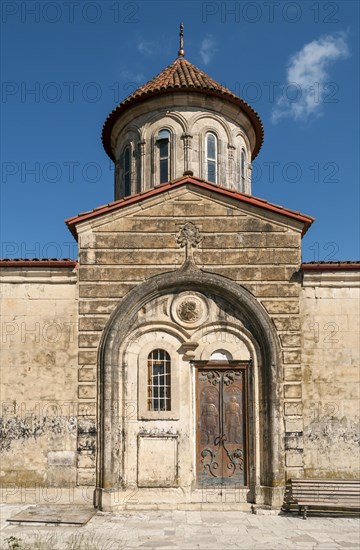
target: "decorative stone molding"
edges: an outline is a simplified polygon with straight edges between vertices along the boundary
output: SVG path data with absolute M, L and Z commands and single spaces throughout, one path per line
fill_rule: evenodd
M 285 478 L 285 436 L 283 423 L 282 367 L 279 339 L 266 311 L 256 299 L 244 287 L 225 277 L 195 268 L 191 270 L 178 270 L 155 276 L 129 291 L 113 312 L 103 332 L 99 348 L 98 365 L 99 408 L 98 429 L 97 483 L 96 500 L 99 507 L 103 506 L 103 495 L 117 487 L 122 465 L 119 460 L 121 443 L 118 433 L 122 433 L 121 398 L 119 394 L 121 370 L 117 368 L 120 346 L 138 320 L 137 312 L 151 300 L 176 293 L 194 294 L 202 296 L 205 292 L 231 307 L 234 316 L 242 323 L 246 322 L 247 329 L 257 343 L 256 351 L 261 377 L 257 399 L 262 403 L 259 425 L 259 437 L 266 454 L 259 458 L 257 477 L 250 480 L 251 489 L 254 493 L 260 485 L 270 488 L 264 502 L 272 505 L 280 486 L 282 492 Z M 140 459 L 141 466 L 146 465 L 147 450 L 152 453 L 156 445 L 163 450 L 162 442 L 158 443 L 154 435 L 154 447 L 149 443 Z M 176 448 L 169 444 L 169 456 L 175 457 Z M 141 483 L 144 487 L 148 482 L 144 475 Z M 177 464 L 175 459 L 171 458 L 171 464 Z M 111 432 L 107 432 L 108 425 L 112 427 Z M 165 439 L 169 443 L 170 437 Z
M 188 172 L 191 168 L 190 163 L 190 152 L 192 148 L 192 140 L 193 136 L 190 134 L 183 133 L 182 137 L 184 144 L 184 170 Z
M 181 248 L 185 247 L 185 255 L 184 266 L 188 263 L 195 265 L 193 253 L 193 249 L 197 248 L 203 238 L 201 235 L 199 230 L 196 225 L 192 222 L 187 222 L 181 228 L 178 233 L 176 240 L 177 244 L 179 244 Z
M 163 428 L 153 427 L 151 428 L 147 426 L 140 426 L 139 429 L 139 436 L 154 437 L 178 437 L 178 431 L 172 426 L 169 427 L 171 428 Z
M 303 274 L 302 287 L 334 287 L 339 288 L 360 287 L 360 280 L 359 271 L 356 270 L 352 271 L 338 270 L 334 267 L 334 271 L 304 271 Z
M 182 349 L 184 352 L 184 359 L 189 361 L 195 358 L 195 351 L 199 345 L 198 342 L 189 341 L 182 344 Z
M 233 145 L 229 144 L 227 145 L 228 151 L 228 159 L 233 162 L 235 153 L 236 148 Z
M 170 308 L 172 319 L 178 324 L 183 327 L 190 329 L 196 328 L 206 322 L 209 310 L 208 303 L 204 297 L 197 293 L 184 292 L 174 298 Z

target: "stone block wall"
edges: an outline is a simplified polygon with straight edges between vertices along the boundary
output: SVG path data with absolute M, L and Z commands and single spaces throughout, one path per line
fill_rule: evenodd
M 287 438 L 286 464 L 292 474 L 302 468 L 302 437 L 301 392 L 301 365 L 299 297 L 300 287 L 299 271 L 301 259 L 301 225 L 286 218 L 231 199 L 220 200 L 214 192 L 181 188 L 172 190 L 117 212 L 79 225 L 79 385 L 78 389 L 79 411 L 95 411 L 97 350 L 103 330 L 112 311 L 129 290 L 150 277 L 180 268 L 184 260 L 184 249 L 180 248 L 175 239 L 181 227 L 188 221 L 192 221 L 198 228 L 202 236 L 202 242 L 194 254 L 196 264 L 201 268 L 234 280 L 249 290 L 262 304 L 276 328 L 282 347 L 283 396 Z

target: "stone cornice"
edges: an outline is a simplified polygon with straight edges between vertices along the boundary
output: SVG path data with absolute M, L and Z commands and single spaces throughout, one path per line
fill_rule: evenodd
M 0 279 L 2 283 L 34 283 L 57 284 L 73 284 L 77 283 L 77 271 L 73 268 L 45 268 L 39 269 L 39 267 L 0 267 Z
M 360 287 L 360 268 L 357 270 L 342 269 L 334 267 L 332 271 L 328 269 L 325 271 L 315 270 L 303 271 L 303 275 L 302 286 L 307 287 L 311 286 L 312 287 Z

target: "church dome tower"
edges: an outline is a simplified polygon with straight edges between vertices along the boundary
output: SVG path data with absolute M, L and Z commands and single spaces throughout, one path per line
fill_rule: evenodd
M 183 47 L 183 28 L 181 24 L 179 57 L 159 74 L 131 94 L 110 113 L 103 127 L 102 140 L 106 152 L 115 163 L 115 200 L 144 191 L 185 175 L 193 175 L 221 186 L 251 195 L 251 162 L 259 152 L 263 139 L 263 128 L 260 118 L 250 105 L 185 59 Z

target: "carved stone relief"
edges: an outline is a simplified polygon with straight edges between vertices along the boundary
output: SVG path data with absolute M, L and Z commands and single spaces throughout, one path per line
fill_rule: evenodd
M 176 296 L 172 301 L 170 310 L 172 319 L 181 326 L 187 328 L 196 328 L 207 321 L 209 314 L 209 309 L 207 300 L 201 294 L 190 292 L 183 292 Z

